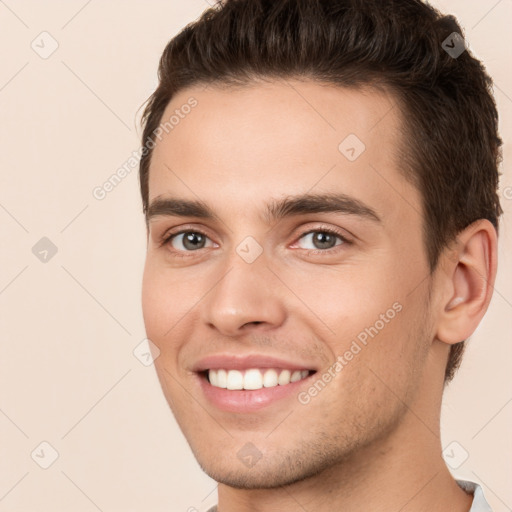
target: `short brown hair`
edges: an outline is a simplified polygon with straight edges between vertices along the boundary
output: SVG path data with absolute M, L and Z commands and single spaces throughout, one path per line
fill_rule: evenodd
M 498 197 L 499 167 L 502 142 L 498 134 L 498 115 L 492 92 L 492 81 L 482 64 L 467 49 L 456 57 L 444 49 L 455 46 L 454 32 L 461 42 L 462 30 L 454 17 L 442 15 L 438 10 L 419 0 L 225 0 L 206 10 L 198 20 L 188 25 L 168 43 L 161 57 L 158 71 L 159 85 L 149 99 L 142 116 L 143 144 L 152 139 L 167 105 L 177 92 L 187 87 L 202 84 L 243 85 L 258 79 L 304 78 L 351 88 L 366 86 L 386 88 L 394 93 L 402 113 L 405 142 L 403 149 L 403 173 L 419 190 L 423 199 L 424 238 L 431 273 L 436 267 L 440 252 L 459 232 L 478 219 L 488 219 L 498 231 L 498 219 L 502 212 Z M 140 182 L 144 214 L 148 207 L 148 177 L 153 144 L 142 156 L 140 163 Z M 451 380 L 460 363 L 465 342 L 452 345 L 445 373 L 445 383 Z

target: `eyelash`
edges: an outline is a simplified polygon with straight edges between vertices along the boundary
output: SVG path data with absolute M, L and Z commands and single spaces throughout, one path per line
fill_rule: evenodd
M 339 231 L 333 228 L 327 227 L 318 227 L 302 233 L 297 239 L 297 241 L 309 234 L 314 233 L 325 233 L 336 236 L 343 242 L 328 249 L 301 249 L 307 252 L 308 255 L 313 255 L 324 254 L 330 255 L 334 252 L 337 252 L 342 245 L 348 245 L 352 243 Z M 164 233 L 159 241 L 158 246 L 162 247 L 169 244 L 174 237 L 184 233 L 197 233 L 209 238 L 207 234 L 198 229 L 183 229 L 177 232 Z M 200 250 L 192 251 L 182 251 L 173 249 L 172 252 L 174 256 L 184 258 L 193 256 L 195 252 Z

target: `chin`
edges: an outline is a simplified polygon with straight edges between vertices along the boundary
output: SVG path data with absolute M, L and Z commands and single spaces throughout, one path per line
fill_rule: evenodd
M 207 471 L 203 468 L 206 474 L 219 483 L 233 488 L 246 490 L 265 489 L 272 489 L 282 487 L 306 479 L 308 476 L 296 477 L 289 476 L 284 475 L 282 471 L 277 472 L 263 471 L 254 472 L 254 468 L 240 471 L 226 470 L 217 470 Z
M 280 457 L 276 455 L 272 461 L 261 459 L 252 467 L 245 467 L 237 458 L 230 466 L 227 459 L 205 462 L 196 457 L 201 468 L 208 476 L 217 482 L 238 489 L 273 489 L 289 485 L 314 477 L 326 469 L 326 461 L 315 460 L 310 458 L 307 466 L 298 458 L 288 456 Z

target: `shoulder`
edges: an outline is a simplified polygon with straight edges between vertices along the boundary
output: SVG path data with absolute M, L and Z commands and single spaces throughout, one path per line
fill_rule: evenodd
M 474 482 L 463 480 L 456 480 L 457 484 L 464 490 L 468 493 L 473 495 L 473 501 L 472 506 L 469 512 L 492 512 L 492 510 L 486 499 L 484 495 L 483 490 L 480 485 Z

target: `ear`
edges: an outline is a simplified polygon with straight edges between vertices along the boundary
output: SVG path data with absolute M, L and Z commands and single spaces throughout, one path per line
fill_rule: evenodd
M 476 329 L 487 309 L 491 299 L 497 270 L 497 234 L 495 228 L 488 220 L 480 219 L 469 226 L 458 235 L 453 246 L 446 249 L 442 256 L 442 265 L 445 270 L 442 277 L 443 281 L 441 300 L 437 328 L 437 339 L 450 345 L 466 340 Z

